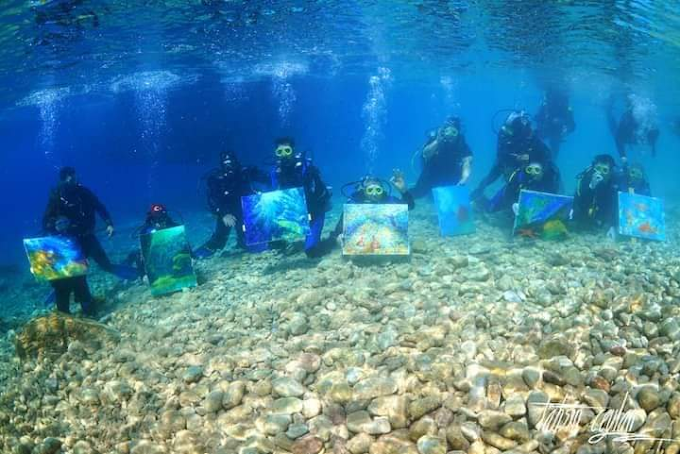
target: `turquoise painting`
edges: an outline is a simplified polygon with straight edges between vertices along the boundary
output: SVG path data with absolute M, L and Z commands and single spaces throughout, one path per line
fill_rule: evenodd
M 404 204 L 345 204 L 343 215 L 343 255 L 408 255 L 410 251 L 408 232 L 408 206 Z
M 618 204 L 619 208 L 619 234 L 626 236 L 658 241 L 665 241 L 666 237 L 665 226 L 665 216 L 664 203 L 662 199 L 629 193 L 619 192 Z
M 151 289 L 152 295 L 157 296 L 175 292 L 187 288 L 196 286 L 197 282 L 192 262 L 190 245 L 187 240 L 184 225 L 159 230 L 140 236 L 141 245 L 145 268 Z
M 573 205 L 573 197 L 527 190 L 522 190 L 519 197 L 518 208 L 514 223 L 513 234 L 519 236 L 552 240 L 565 238 L 568 233 L 567 225 Z
M 304 190 L 300 187 L 290 189 L 265 192 L 242 197 L 242 204 L 244 220 L 244 231 L 247 246 L 262 244 L 277 240 L 294 241 L 304 239 L 310 232 L 308 213 Z
M 77 242 L 69 237 L 61 236 L 50 236 L 22 240 L 30 265 L 30 271 L 38 281 L 50 281 L 85 275 L 88 270 L 88 262 Z
M 444 187 L 436 187 L 432 189 L 435 205 L 437 209 L 441 236 L 451 236 L 471 234 L 475 232 L 475 226 L 471 208 L 470 193 L 469 189 L 465 186 L 448 186 Z

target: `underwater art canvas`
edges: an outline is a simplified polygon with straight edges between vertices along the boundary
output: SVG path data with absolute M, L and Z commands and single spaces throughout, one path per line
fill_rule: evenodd
M 301 187 L 292 189 L 272 191 L 242 197 L 242 206 L 243 210 L 245 239 L 248 246 L 266 243 L 278 240 L 294 241 L 304 239 L 310 232 L 308 211 L 304 191 Z
M 157 296 L 166 294 L 197 285 L 196 276 L 194 272 L 191 254 L 191 249 L 186 237 L 185 227 L 183 225 L 160 230 L 140 236 L 145 267 L 151 289 L 152 295 Z
M 404 204 L 345 204 L 343 218 L 343 255 L 408 255 L 410 251 L 408 232 L 408 206 Z
M 30 271 L 38 281 L 52 281 L 72 277 L 86 275 L 88 270 L 88 262 L 81 249 L 75 241 L 69 237 L 55 236 L 50 236 L 22 240 L 30 265 Z
M 666 236 L 665 233 L 665 218 L 664 203 L 662 199 L 635 194 L 619 192 L 618 204 L 619 210 L 619 234 L 634 237 L 658 241 L 664 241 Z
M 471 208 L 470 193 L 469 189 L 465 186 L 447 186 L 445 187 L 436 187 L 432 189 L 435 204 L 437 208 L 440 231 L 442 236 L 450 236 L 470 234 L 475 233 L 475 226 Z
M 518 201 L 519 207 L 514 223 L 513 234 L 526 237 L 548 239 L 563 239 L 568 233 L 566 224 L 573 206 L 573 197 L 555 194 L 534 191 L 522 190 Z

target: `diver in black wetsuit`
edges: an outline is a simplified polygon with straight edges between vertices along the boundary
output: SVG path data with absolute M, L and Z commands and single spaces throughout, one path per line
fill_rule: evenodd
M 456 117 L 450 117 L 443 126 L 433 133 L 422 149 L 422 172 L 416 184 L 409 192 L 416 198 L 420 198 L 430 194 L 432 188 L 437 186 L 462 185 L 466 183 L 472 171 L 472 153 L 461 130 L 461 120 Z
M 609 228 L 608 235 L 613 235 L 613 227 L 615 223 L 618 187 L 615 173 L 616 169 L 614 159 L 609 155 L 597 155 L 590 166 L 578 175 L 576 192 L 574 198 L 573 218 L 577 225 L 583 228 Z
M 411 191 L 409 191 L 405 182 L 402 172 L 395 170 L 392 178 L 389 183 L 375 177 L 368 176 L 359 181 L 346 184 L 343 188 L 354 187 L 353 193 L 347 195 L 348 199 L 346 203 L 351 204 L 407 204 L 409 210 L 415 209 L 415 201 Z M 341 215 L 334 229 L 328 237 L 321 242 L 319 249 L 321 255 L 326 254 L 332 250 L 341 236 L 343 231 L 343 216 Z M 391 194 L 390 182 L 400 193 L 402 197 L 396 197 Z
M 179 224 L 174 221 L 169 214 L 165 206 L 161 204 L 152 204 L 150 209 L 147 214 L 143 225 L 136 229 L 136 232 L 141 238 L 143 244 L 147 238 L 146 236 L 156 231 L 178 226 Z M 141 250 L 135 250 L 129 254 L 125 262 L 127 264 L 134 264 L 141 277 L 145 274 L 145 269 L 143 261 L 143 256 Z M 148 247 L 144 243 L 142 247 Z
M 268 176 L 255 167 L 241 165 L 235 153 L 230 151 L 220 153 L 220 168 L 212 171 L 207 175 L 208 198 L 208 205 L 216 220 L 215 230 L 211 238 L 202 246 L 193 253 L 196 258 L 205 258 L 224 248 L 232 228 L 236 231 L 237 246 L 242 249 L 246 248 L 243 226 L 243 217 L 241 199 L 244 196 L 253 194 L 256 190 L 252 187 L 254 183 L 268 183 Z
M 630 145 L 637 145 L 645 143 L 650 147 L 652 156 L 656 157 L 656 145 L 660 132 L 657 126 L 648 119 L 636 118 L 634 107 L 629 99 L 625 111 L 617 121 L 614 115 L 613 108 L 613 102 L 611 99 L 607 107 L 607 117 L 610 130 L 614 138 L 618 153 L 624 163 L 627 161 L 627 156 L 626 147 Z
M 507 118 L 504 124 L 498 133 L 497 152 L 496 161 L 486 177 L 480 183 L 470 196 L 473 201 L 481 198 L 485 189 L 503 175 L 506 181 L 516 172 L 532 162 L 540 163 L 546 168 L 552 166 L 551 154 L 548 148 L 536 135 L 532 129 L 528 116 L 523 112 L 514 111 Z
M 550 165 L 546 167 L 541 162 L 533 162 L 514 172 L 510 177 L 508 181 L 497 193 L 494 197 L 485 204 L 486 211 L 491 212 L 495 212 L 509 210 L 519 201 L 520 190 L 528 190 L 551 193 L 556 193 L 559 191 L 560 179 L 559 172 L 555 166 Z
M 276 139 L 274 154 L 276 159 L 276 163 L 271 170 L 270 175 L 272 188 L 278 190 L 300 187 L 304 189 L 307 206 L 310 217 L 310 233 L 306 239 L 304 248 L 307 256 L 311 258 L 319 257 L 322 252 L 319 247 L 326 212 L 330 210 L 331 192 L 322 179 L 319 169 L 302 153 L 296 153 L 294 139 L 287 137 Z
M 43 218 L 43 227 L 46 232 L 68 235 L 74 237 L 87 258 L 92 258 L 104 271 L 114 274 L 122 279 L 133 279 L 137 276 L 133 269 L 119 265 L 113 265 L 95 235 L 96 213 L 106 222 L 106 233 L 110 238 L 114 233 L 114 228 L 112 220 L 106 208 L 90 190 L 77 182 L 75 169 L 71 167 L 63 167 L 59 172 L 60 182 L 56 188 L 52 190 Z
M 575 129 L 575 124 L 573 112 L 569 104 L 567 93 L 554 87 L 550 87 L 546 92 L 542 103 L 535 117 L 536 123 L 536 132 L 539 138 L 547 141 L 553 154 L 553 160 L 558 157 L 561 144 L 566 136 L 572 133 Z

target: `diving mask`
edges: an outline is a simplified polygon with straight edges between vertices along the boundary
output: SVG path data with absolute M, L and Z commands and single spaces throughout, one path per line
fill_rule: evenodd
M 275 155 L 280 158 L 286 157 L 290 157 L 293 153 L 293 148 L 287 145 L 282 145 L 277 147 L 275 151 Z
M 610 168 L 608 165 L 604 164 L 595 164 L 593 168 L 595 172 L 600 174 L 603 178 L 604 177 L 608 176 L 610 172 Z
M 447 138 L 456 138 L 459 134 L 459 130 L 454 126 L 448 126 L 443 130 L 443 135 Z
M 365 187 L 364 191 L 366 195 L 370 197 L 377 198 L 383 195 L 384 191 L 383 186 L 379 185 L 372 184 Z
M 628 174 L 629 172 L 629 177 L 634 180 L 642 180 L 644 177 L 643 172 L 641 169 L 637 168 L 630 168 Z
M 543 169 L 541 165 L 537 164 L 529 164 L 525 169 L 526 174 L 536 177 L 541 176 L 543 173 Z

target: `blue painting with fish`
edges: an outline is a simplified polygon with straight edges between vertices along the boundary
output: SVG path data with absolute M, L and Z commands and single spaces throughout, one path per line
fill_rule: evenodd
M 666 236 L 664 203 L 662 199 L 658 198 L 629 193 L 619 192 L 619 234 L 627 236 L 656 241 L 665 241 Z
M 244 229 L 247 246 L 263 244 L 277 240 L 294 241 L 303 239 L 310 233 L 309 218 L 304 190 L 299 187 L 290 189 L 264 192 L 242 197 L 242 204 L 244 219 Z

